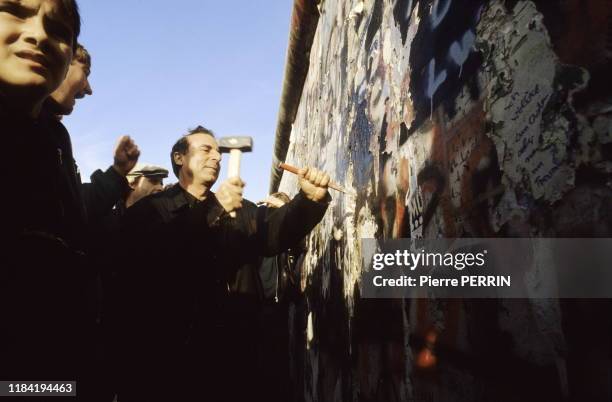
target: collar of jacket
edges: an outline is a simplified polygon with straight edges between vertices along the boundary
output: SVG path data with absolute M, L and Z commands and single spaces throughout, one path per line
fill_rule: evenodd
M 170 188 L 166 190 L 169 201 L 169 208 L 172 213 L 176 212 L 185 208 L 192 207 L 200 203 L 195 197 L 190 194 L 177 183 Z M 217 200 L 213 192 L 209 190 L 209 193 L 205 200 L 201 201 L 201 203 L 212 203 L 220 205 Z

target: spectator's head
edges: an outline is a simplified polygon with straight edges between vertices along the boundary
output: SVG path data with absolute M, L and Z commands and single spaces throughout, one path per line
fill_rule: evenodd
M 77 5 L 75 0 L 0 0 L 0 101 L 19 112 L 33 116 L 37 116 L 44 101 L 62 82 L 65 78 L 75 50 L 80 27 L 80 18 Z
M 91 68 L 91 57 L 88 51 L 80 44 L 78 44 L 65 79 L 59 87 L 51 95 L 47 101 L 52 113 L 59 115 L 68 115 L 72 113 L 76 100 L 92 94 L 92 90 L 88 79 Z
M 209 188 L 216 182 L 219 173 L 221 156 L 218 145 L 212 131 L 199 125 L 190 131 L 176 142 L 172 148 L 171 155 L 172 169 L 181 184 L 186 185 L 194 183 Z
M 163 179 L 168 176 L 168 170 L 162 167 L 152 165 L 138 164 L 126 175 L 131 190 L 126 200 L 126 207 L 129 207 L 141 199 L 151 194 L 159 192 L 163 190 Z
M 290 198 L 286 193 L 282 192 L 277 192 L 268 196 L 265 200 L 260 202 L 259 204 L 263 204 L 270 208 L 279 208 L 290 201 Z

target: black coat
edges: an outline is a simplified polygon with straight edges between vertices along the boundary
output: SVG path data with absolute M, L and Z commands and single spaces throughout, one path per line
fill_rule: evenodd
M 112 213 L 113 207 L 129 193 L 130 189 L 126 178 L 118 173 L 111 166 L 105 171 L 97 170 L 90 176 L 90 183 L 83 183 L 81 187 L 87 218 L 89 224 L 97 223 Z
M 21 118 L 4 111 L 0 104 L 0 132 L 4 146 L 3 161 L 4 165 L 3 185 L 5 189 L 1 207 L 5 217 L 1 229 L 2 234 L 0 272 L 0 341 L 0 379 L 80 379 L 88 364 L 91 326 L 89 312 L 91 297 L 91 277 L 86 258 L 87 240 L 87 214 L 80 181 L 72 153 L 69 135 L 63 125 L 51 116 L 34 119 Z M 87 205 L 93 209 L 106 202 L 107 197 L 114 195 L 93 189 Z
M 233 355 L 232 344 L 240 339 L 226 313 L 228 294 L 228 281 L 237 268 L 247 263 L 255 263 L 260 256 L 278 254 L 303 238 L 323 217 L 328 203 L 315 203 L 298 194 L 290 203 L 277 210 L 259 209 L 251 202 L 245 201 L 234 220 L 227 214 L 212 193 L 203 202 L 199 202 L 177 184 L 166 191 L 147 197 L 128 209 L 123 221 L 122 242 L 125 247 L 122 259 L 127 264 L 120 270 L 122 322 L 115 332 L 119 335 L 123 360 L 120 366 L 124 369 L 123 396 L 135 397 L 148 389 L 152 391 L 147 400 L 163 396 L 165 391 L 174 395 L 175 400 L 189 400 L 197 395 L 221 398 L 221 390 L 229 401 L 240 386 L 229 381 L 231 376 L 243 373 L 239 356 Z M 182 398 L 176 399 L 176 389 L 184 391 Z
M 0 275 L 0 347 L 0 377 L 4 379 L 61 378 L 75 378 L 82 366 L 79 357 L 83 355 L 87 292 L 87 278 L 84 268 L 84 230 L 86 222 L 85 211 L 80 192 L 80 187 L 67 132 L 61 123 L 52 119 L 28 120 L 5 115 L 0 118 L 0 131 L 6 148 L 3 157 L 6 168 L 3 183 L 11 195 L 2 197 L 2 210 L 6 218 L 2 227 L 2 265 Z

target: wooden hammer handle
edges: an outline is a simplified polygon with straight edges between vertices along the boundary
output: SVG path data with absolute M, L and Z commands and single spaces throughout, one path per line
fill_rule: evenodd
M 230 156 L 228 170 L 228 178 L 236 177 L 240 177 L 240 168 L 241 156 L 242 152 L 238 149 L 230 149 Z M 232 218 L 236 218 L 237 214 L 236 211 L 232 211 L 229 213 Z
M 286 171 L 293 173 L 297 175 L 300 169 L 296 167 L 282 162 L 280 163 L 279 163 L 278 167 Z M 347 192 L 346 190 L 337 184 L 331 181 L 328 183 L 328 187 L 338 191 L 346 194 Z

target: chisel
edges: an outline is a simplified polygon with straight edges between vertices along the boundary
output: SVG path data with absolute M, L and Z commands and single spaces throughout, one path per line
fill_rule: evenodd
M 299 171 L 299 168 L 281 162 L 278 166 L 279 168 L 297 175 Z M 341 186 L 331 181 L 328 183 L 328 187 L 343 193 L 352 195 L 354 193 L 345 189 Z

